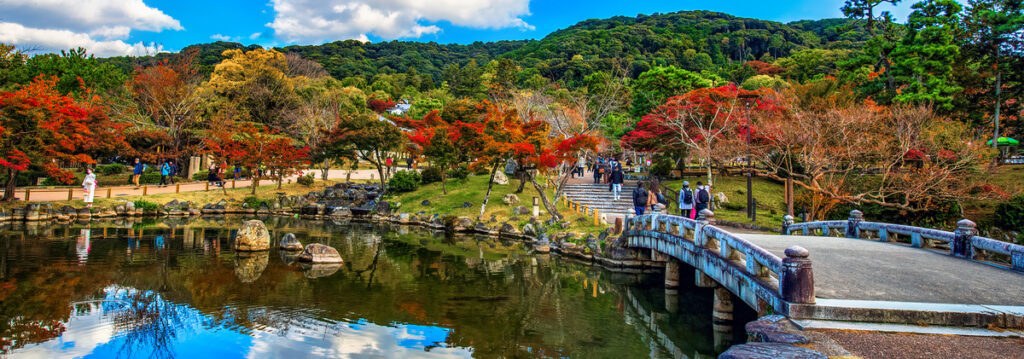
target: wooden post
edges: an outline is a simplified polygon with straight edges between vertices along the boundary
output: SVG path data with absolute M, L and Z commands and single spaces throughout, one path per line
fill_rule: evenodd
M 177 185 L 176 183 L 176 188 L 175 192 L 176 194 L 180 193 L 180 183 L 178 183 Z
M 232 185 L 232 189 L 235 189 L 236 187 L 236 182 L 233 178 L 231 185 Z
M 71 201 L 73 198 L 73 190 L 74 189 L 70 188 L 68 190 L 68 201 Z
M 583 215 L 588 215 L 589 213 L 589 205 L 584 205 L 583 208 Z
M 594 225 L 599 227 L 600 223 L 599 210 L 595 208 L 594 213 Z
M 25 200 L 26 202 L 30 201 L 30 196 L 31 190 L 27 188 L 26 187 L 25 194 Z
M 143 191 L 142 195 L 145 196 L 148 194 L 148 185 L 144 186 L 143 187 Z
M 209 191 L 209 182 L 206 182 L 205 185 L 205 191 Z
M 106 197 L 107 199 L 111 198 L 112 192 L 112 188 L 107 188 Z

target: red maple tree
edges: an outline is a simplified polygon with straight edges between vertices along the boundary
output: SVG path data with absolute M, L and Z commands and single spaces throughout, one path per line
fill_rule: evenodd
M 8 180 L 5 187 L 4 200 L 13 200 L 18 172 L 29 170 L 32 165 L 37 165 L 52 178 L 60 183 L 69 184 L 75 180 L 74 175 L 61 167 L 60 162 L 75 164 L 94 164 L 93 154 L 108 153 L 127 146 L 123 132 L 127 125 L 111 121 L 107 114 L 107 108 L 102 105 L 99 98 L 86 89 L 81 99 L 61 94 L 56 90 L 58 77 L 39 76 L 31 82 L 14 91 L 0 92 L 0 167 L 7 170 Z
M 279 188 L 284 177 L 298 173 L 302 166 L 308 165 L 308 149 L 294 147 L 292 139 L 281 135 L 265 126 L 251 123 L 237 123 L 213 129 L 211 138 L 205 140 L 207 152 L 213 155 L 215 159 L 225 165 L 230 164 L 243 167 L 248 169 L 252 178 L 252 193 L 254 195 L 262 177 L 269 177 L 277 179 Z

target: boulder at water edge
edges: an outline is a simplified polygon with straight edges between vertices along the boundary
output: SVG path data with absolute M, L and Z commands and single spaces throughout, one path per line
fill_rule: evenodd
M 291 233 L 286 233 L 281 239 L 279 247 L 280 249 L 290 251 L 300 251 L 304 249 L 300 242 L 296 239 L 295 235 Z
M 342 263 L 343 261 L 336 249 L 329 246 L 317 243 L 313 243 L 306 246 L 303 252 L 299 255 L 298 260 L 303 262 L 320 263 Z
M 236 246 L 236 250 L 241 251 L 259 251 L 268 250 L 270 246 L 270 234 L 263 222 L 259 220 L 251 220 L 244 223 L 237 232 L 235 240 Z

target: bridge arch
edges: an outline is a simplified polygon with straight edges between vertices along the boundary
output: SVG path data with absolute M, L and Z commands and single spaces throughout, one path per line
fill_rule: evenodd
M 623 236 L 628 247 L 649 249 L 668 257 L 666 268 L 668 279 L 676 270 L 674 261 L 685 263 L 696 269 L 698 285 L 709 280 L 714 281 L 761 314 L 767 313 L 769 306 L 775 313 L 788 314 L 791 304 L 814 304 L 814 290 L 813 273 L 807 250 L 799 247 L 790 247 L 785 252 L 787 258 L 781 258 L 737 236 L 714 225 L 713 211 L 703 210 L 697 220 L 671 215 L 646 215 L 631 217 L 626 221 Z

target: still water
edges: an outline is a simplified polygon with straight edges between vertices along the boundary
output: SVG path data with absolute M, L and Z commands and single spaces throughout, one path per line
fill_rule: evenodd
M 660 276 L 613 273 L 552 255 L 534 254 L 521 243 L 470 236 L 450 236 L 422 229 L 363 223 L 339 223 L 280 218 L 265 218 L 275 243 L 285 233 L 293 232 L 302 243 L 323 243 L 337 248 L 346 262 L 340 265 L 302 265 L 293 263 L 294 253 L 276 250 L 253 254 L 235 253 L 230 246 L 242 218 L 186 220 L 176 219 L 62 225 L 0 224 L 0 356 L 14 358 L 275 358 L 342 357 L 427 358 L 438 357 L 576 357 L 581 358 L 712 357 L 743 336 L 741 323 L 735 331 L 711 323 L 711 291 L 685 287 L 676 295 L 665 295 Z

